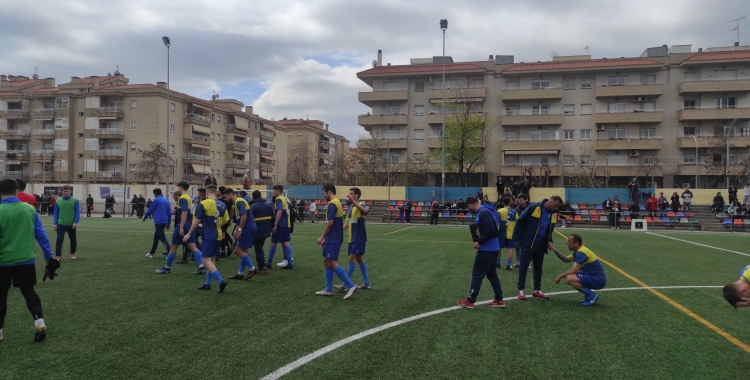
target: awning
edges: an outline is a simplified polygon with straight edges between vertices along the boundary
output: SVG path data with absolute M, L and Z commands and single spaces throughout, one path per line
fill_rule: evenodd
M 204 133 L 205 134 L 210 135 L 211 133 L 211 131 L 209 127 L 201 126 L 200 125 L 192 124 L 192 128 L 194 132 Z
M 194 141 L 190 143 L 191 146 L 200 149 L 210 149 L 210 142 L 204 142 Z
M 538 151 L 504 151 L 505 156 L 506 155 L 557 155 L 559 152 L 555 150 L 542 150 Z
M 117 118 L 118 117 L 98 117 L 98 120 L 113 120 Z
M 209 174 L 211 173 L 211 169 L 209 165 L 191 164 L 190 164 L 195 174 Z
M 19 165 L 22 163 L 19 161 L 5 161 L 5 164 L 8 165 Z
M 446 97 L 446 103 L 458 101 L 463 102 L 480 102 L 484 101 L 484 98 L 458 98 L 454 97 L 452 98 Z M 431 99 L 430 102 L 434 104 L 438 104 L 442 102 L 442 99 Z

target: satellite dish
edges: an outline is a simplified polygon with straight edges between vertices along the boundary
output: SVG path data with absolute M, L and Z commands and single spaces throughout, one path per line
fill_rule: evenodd
M 377 60 L 373 60 L 372 62 L 372 66 L 375 67 L 377 66 Z

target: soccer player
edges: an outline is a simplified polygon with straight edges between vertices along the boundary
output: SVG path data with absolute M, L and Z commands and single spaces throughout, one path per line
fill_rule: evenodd
M 515 247 L 515 243 L 513 240 L 513 234 L 518 214 L 516 210 L 510 207 L 511 202 L 510 198 L 503 198 L 503 207 L 499 211 L 499 215 L 501 223 L 501 233 L 500 240 L 501 244 L 500 249 L 500 254 L 497 260 L 497 268 L 502 267 L 500 262 L 502 254 L 502 248 L 506 248 L 508 251 L 506 262 L 506 270 L 511 270 L 511 266 Z M 519 267 L 518 257 L 515 267 Z
M 750 306 L 750 264 L 739 271 L 739 279 L 736 281 L 728 284 L 723 287 L 723 296 L 729 304 L 736 308 L 739 307 L 746 307 Z
M 336 196 L 336 187 L 332 184 L 328 183 L 322 188 L 324 197 L 329 203 L 326 217 L 327 221 L 323 234 L 318 240 L 319 246 L 323 248 L 322 255 L 324 259 L 325 271 L 326 289 L 314 293 L 319 296 L 332 296 L 333 282 L 334 273 L 340 278 L 347 289 L 347 294 L 342 298 L 345 300 L 351 299 L 357 287 L 349 278 L 343 268 L 338 265 L 338 258 L 341 246 L 343 243 L 343 211 L 340 200 Z
M 199 227 L 199 220 L 203 230 L 202 259 L 204 267 L 208 270 L 206 274 L 206 280 L 199 290 L 211 290 L 211 280 L 214 279 L 219 285 L 219 293 L 223 293 L 228 284 L 221 276 L 214 263 L 216 258 L 219 254 L 220 248 L 222 226 L 228 218 L 228 213 L 224 204 L 216 199 L 217 195 L 217 187 L 214 185 L 208 185 L 206 189 L 207 198 L 196 205 L 195 217 L 196 221 L 192 225 L 187 233 L 183 236 L 183 242 L 188 242 L 193 234 Z
M 225 258 L 231 255 L 235 243 L 232 239 L 231 234 L 227 233 L 228 228 L 230 224 L 229 222 L 222 227 L 222 236 L 220 252 L 220 257 Z M 223 186 L 218 187 L 219 193 L 219 198 L 224 202 L 226 206 L 230 216 L 230 220 L 237 220 L 234 215 L 235 208 L 233 201 L 228 199 L 230 198 L 224 197 L 224 193 L 227 188 Z
M 56 249 L 56 258 L 59 262 L 62 254 L 62 250 L 65 234 L 67 233 L 70 240 L 70 259 L 76 259 L 77 239 L 76 235 L 77 225 L 80 219 L 80 206 L 79 201 L 71 196 L 71 189 L 67 184 L 62 187 L 63 197 L 57 200 L 54 205 L 53 222 L 53 230 L 57 232 Z
M 267 238 L 271 236 L 274 212 L 272 208 L 261 195 L 260 191 L 256 190 L 252 192 L 251 211 L 254 216 L 257 228 L 257 231 L 253 245 L 256 256 L 256 262 L 259 269 L 259 273 L 263 274 L 266 272 L 267 266 L 265 259 L 264 244 Z
M 553 245 L 549 248 L 556 254 L 559 259 L 565 263 L 574 262 L 575 264 L 571 269 L 559 275 L 555 279 L 555 283 L 559 284 L 561 279 L 565 279 L 568 284 L 586 296 L 582 302 L 583 306 L 590 306 L 600 298 L 593 290 L 599 290 L 604 288 L 606 284 L 606 276 L 602 265 L 600 261 L 594 253 L 582 244 L 582 237 L 577 234 L 571 234 L 567 239 L 567 246 L 573 253 L 567 256 L 562 255 Z
M 366 264 L 364 260 L 365 248 L 367 238 L 365 226 L 365 220 L 368 213 L 364 205 L 360 200 L 361 195 L 361 191 L 358 187 L 353 187 L 348 194 L 349 208 L 343 229 L 348 231 L 348 237 L 349 241 L 348 248 L 348 254 L 349 264 L 347 276 L 351 279 L 358 263 L 363 279 L 363 285 L 358 286 L 358 289 L 371 289 L 371 285 L 369 279 Z M 336 288 L 347 292 L 348 290 L 343 283 Z
M 21 179 L 17 179 L 16 181 L 18 185 L 18 192 L 17 197 L 20 201 L 28 204 L 32 206 L 36 209 L 37 205 L 36 198 L 35 196 L 27 193 L 25 191 L 27 185 L 25 181 Z
M 489 307 L 504 308 L 505 306 L 501 285 L 497 274 L 496 259 L 500 252 L 498 223 L 500 219 L 492 205 L 488 204 L 481 205 L 478 199 L 469 196 L 466 202 L 468 207 L 471 212 L 477 214 L 476 223 L 478 224 L 480 235 L 479 241 L 473 243 L 474 249 L 477 249 L 474 260 L 470 290 L 468 297 L 457 301 L 459 306 L 470 309 L 473 309 L 483 281 L 485 277 L 489 280 L 494 292 L 494 300 L 486 305 Z
M 11 179 L 2 179 L 0 183 L 0 196 L 2 200 L 0 204 L 0 342 L 4 340 L 4 323 L 7 310 L 7 298 L 11 286 L 19 288 L 34 319 L 35 335 L 33 340 L 39 342 L 45 339 L 47 330 L 44 320 L 41 300 L 33 288 L 36 283 L 35 256 L 34 239 L 38 243 L 48 264 L 54 259 L 51 249 L 50 242 L 46 234 L 40 218 L 35 208 L 22 202 L 17 198 L 18 186 L 17 182 Z
M 155 271 L 160 274 L 167 274 L 171 273 L 171 267 L 175 259 L 177 247 L 181 245 L 186 245 L 189 250 L 193 253 L 193 257 L 200 267 L 193 273 L 198 275 L 206 273 L 201 251 L 197 247 L 195 243 L 195 236 L 186 234 L 191 230 L 193 222 L 192 205 L 192 199 L 187 192 L 190 186 L 186 181 L 181 181 L 177 184 L 179 193 L 178 204 L 179 209 L 176 212 L 176 225 L 173 233 L 169 252 L 166 259 L 166 266 Z M 182 239 L 186 236 L 190 237 L 186 240 Z M 199 223 L 196 219 L 195 224 Z
M 153 258 L 160 241 L 168 252 L 170 247 L 165 235 L 165 230 L 168 231 L 170 226 L 171 212 L 171 206 L 169 201 L 162 195 L 162 191 L 159 187 L 153 190 L 155 198 L 144 215 L 142 221 L 145 222 L 152 214 L 154 217 L 155 232 L 151 249 L 146 255 L 147 258 Z
M 235 209 L 234 213 L 235 221 L 237 227 L 234 232 L 236 242 L 234 251 L 236 252 L 240 262 L 239 270 L 235 276 L 230 277 L 230 279 L 248 280 L 257 274 L 256 268 L 253 264 L 248 254 L 248 249 L 253 246 L 257 228 L 250 206 L 245 199 L 237 197 L 233 189 L 229 188 L 224 191 L 224 202 L 233 204 Z M 245 268 L 249 268 L 249 272 L 245 279 Z
M 290 224 L 289 202 L 283 195 L 283 186 L 276 184 L 273 188 L 275 211 L 275 215 L 274 224 L 272 229 L 271 242 L 271 246 L 269 250 L 269 256 L 267 265 L 268 269 L 272 269 L 273 258 L 275 254 L 278 243 L 282 243 L 284 259 L 278 266 L 283 269 L 293 269 L 292 249 L 290 245 L 291 237 L 290 230 L 291 222 Z

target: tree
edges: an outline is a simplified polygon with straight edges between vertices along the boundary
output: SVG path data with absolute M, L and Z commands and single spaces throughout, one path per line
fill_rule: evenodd
M 593 188 L 606 187 L 611 176 L 611 172 L 603 167 L 602 163 L 607 159 L 602 157 L 600 151 L 593 148 L 590 143 L 581 145 L 579 150 L 582 154 L 578 157 L 574 157 L 570 165 L 564 167 L 564 176 L 566 177 L 567 185 L 571 187 L 588 187 Z
M 298 145 L 290 147 L 287 159 L 287 182 L 302 185 L 313 184 L 318 183 L 318 170 L 317 165 L 319 164 L 317 152 L 310 149 L 307 139 L 300 141 Z
M 167 158 L 167 151 L 162 143 L 157 144 L 152 143 L 148 149 L 144 150 L 137 150 L 137 155 L 140 159 L 135 165 L 135 170 L 132 174 L 132 181 L 143 183 L 155 183 L 161 180 L 164 176 L 165 165 Z M 175 162 L 173 158 L 169 156 L 169 177 L 173 179 L 175 170 Z
M 358 142 L 358 150 L 360 153 L 357 158 L 359 178 L 357 182 L 371 186 L 388 186 L 389 156 L 388 158 L 387 140 L 380 138 L 370 138 L 368 139 L 360 139 Z M 393 177 L 391 175 L 392 179 L 391 183 L 394 184 Z
M 727 180 L 731 183 L 738 184 L 747 183 L 750 170 L 750 160 L 747 147 L 739 147 L 732 144 L 733 138 L 738 136 L 735 130 L 730 130 L 729 133 L 725 133 L 724 126 L 719 127 L 715 127 L 713 137 L 710 137 L 711 145 L 707 150 L 708 155 L 703 163 L 706 167 L 706 173 L 715 176 L 709 180 L 709 187 L 715 187 L 720 183 L 726 184 Z M 729 146 L 729 155 L 727 158 L 727 146 Z
M 549 183 L 552 170 L 547 166 L 539 166 L 535 167 L 531 166 L 526 166 L 522 165 L 522 177 L 528 178 L 533 187 L 549 187 L 550 183 Z

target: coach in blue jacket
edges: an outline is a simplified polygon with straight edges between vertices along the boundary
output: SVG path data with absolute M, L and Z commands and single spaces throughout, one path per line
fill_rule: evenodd
M 145 257 L 152 258 L 156 251 L 159 241 L 164 246 L 166 251 L 169 251 L 170 246 L 165 236 L 165 230 L 169 230 L 171 215 L 171 203 L 164 197 L 160 188 L 153 189 L 154 200 L 143 217 L 143 223 L 152 215 L 154 220 L 155 230 L 152 247 Z
M 258 266 L 259 273 L 265 273 L 266 269 L 265 254 L 263 247 L 266 240 L 271 234 L 273 221 L 272 219 L 274 212 L 270 204 L 264 199 L 262 197 L 260 192 L 256 190 L 252 194 L 252 200 L 250 203 L 252 213 L 256 222 L 257 230 L 253 244 L 256 256 L 256 262 Z
M 534 288 L 533 297 L 543 299 L 549 299 L 541 290 L 541 282 L 544 257 L 552 241 L 552 237 L 557 217 L 557 211 L 563 202 L 560 196 L 555 195 L 548 199 L 544 199 L 538 203 L 530 204 L 518 218 L 513 233 L 513 237 L 521 260 L 518 276 L 518 300 L 527 300 L 524 293 L 526 282 L 526 276 L 530 262 L 533 262 L 533 272 Z

